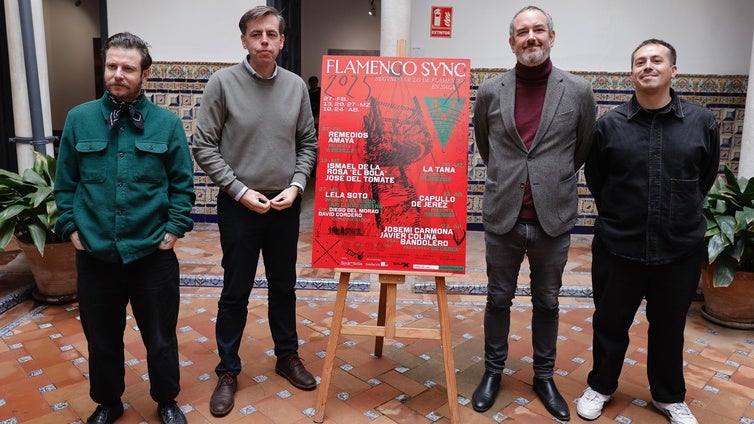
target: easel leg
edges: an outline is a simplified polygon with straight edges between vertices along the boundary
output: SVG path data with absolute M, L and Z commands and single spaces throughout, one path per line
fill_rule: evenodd
M 378 310 L 377 325 L 385 327 L 386 312 L 386 308 L 387 286 L 384 284 L 380 284 L 380 292 L 379 297 Z M 374 353 L 375 357 L 381 357 L 383 349 L 384 337 L 376 336 L 375 341 Z
M 449 406 L 451 423 L 460 423 L 460 414 L 457 396 L 457 391 L 455 373 L 454 359 L 448 311 L 448 305 L 445 280 L 445 277 L 435 277 L 439 319 L 440 325 L 441 340 L 446 380 L 448 402 Z
M 350 273 L 346 272 L 341 272 L 331 326 L 321 376 L 321 380 L 318 389 L 317 398 L 315 408 L 315 415 L 313 421 L 316 423 L 322 423 L 324 418 L 325 408 L 328 395 L 339 337 L 343 323 L 342 322 L 344 310 L 350 277 Z

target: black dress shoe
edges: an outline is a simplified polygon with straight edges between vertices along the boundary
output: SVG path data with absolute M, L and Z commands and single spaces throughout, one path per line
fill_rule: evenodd
M 479 412 L 483 412 L 489 409 L 494 402 L 500 387 L 501 379 L 501 374 L 488 371 L 485 371 L 480 383 L 472 395 L 472 406 L 475 411 Z
M 98 405 L 93 414 L 87 419 L 86 424 L 113 424 L 121 415 L 122 417 L 124 411 L 121 402 L 116 404 L 106 405 Z
M 306 370 L 300 358 L 296 353 L 288 358 L 282 360 L 280 359 L 277 360 L 275 369 L 276 373 L 284 377 L 294 386 L 300 389 L 309 391 L 315 389 L 317 385 L 316 380 L 309 371 Z
M 555 386 L 553 378 L 539 378 L 535 377 L 533 381 L 533 390 L 543 403 L 548 412 L 555 418 L 562 421 L 566 421 L 570 420 L 570 413 L 568 405 Z
M 174 401 L 170 403 L 162 404 L 158 405 L 158 412 L 160 416 L 161 420 L 163 424 L 187 424 L 187 421 L 183 413 Z

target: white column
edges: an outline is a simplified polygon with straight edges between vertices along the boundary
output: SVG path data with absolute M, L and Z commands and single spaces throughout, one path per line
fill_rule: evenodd
M 24 59 L 23 46 L 18 0 L 4 0 L 6 20 L 12 100 L 14 119 L 15 137 L 32 137 L 32 129 Z M 31 2 L 36 50 L 45 137 L 52 137 L 52 131 L 50 101 L 44 25 L 42 0 L 28 0 Z M 24 170 L 31 167 L 33 163 L 33 146 L 29 144 L 16 143 L 19 174 Z M 54 155 L 54 148 L 52 144 L 47 144 L 47 154 Z
M 745 114 L 741 144 L 741 149 L 740 158 L 738 166 L 738 177 L 745 177 L 749 178 L 754 177 L 754 40 L 751 54 L 749 75 L 745 109 Z
M 402 55 L 408 56 L 410 52 L 410 33 L 411 11 L 411 1 L 403 0 L 381 0 L 380 19 L 381 30 L 380 45 L 380 52 L 381 56 L 399 56 L 398 47 L 399 40 L 403 40 L 405 50 Z

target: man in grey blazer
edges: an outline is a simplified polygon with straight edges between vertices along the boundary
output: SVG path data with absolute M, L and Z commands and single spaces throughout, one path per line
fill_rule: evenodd
M 558 391 L 553 381 L 559 314 L 558 294 L 570 244 L 570 231 L 576 220 L 578 199 L 576 173 L 585 160 L 590 147 L 595 119 L 595 103 L 590 84 L 583 79 L 553 67 L 549 56 L 555 37 L 552 19 L 545 11 L 533 6 L 527 6 L 519 11 L 511 21 L 509 43 L 517 58 L 516 68 L 486 81 L 478 88 L 474 113 L 474 127 L 478 150 L 487 168 L 483 206 L 483 220 L 485 231 L 488 292 L 484 323 L 485 335 L 485 372 L 472 397 L 472 406 L 477 411 L 485 411 L 491 407 L 498 392 L 507 357 L 511 307 L 521 264 L 526 254 L 530 264 L 531 272 L 534 391 L 554 417 L 563 421 L 571 419 L 568 405 Z

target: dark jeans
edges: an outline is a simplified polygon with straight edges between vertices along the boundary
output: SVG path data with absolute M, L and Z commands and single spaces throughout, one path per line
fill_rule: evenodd
M 684 402 L 686 390 L 683 372 L 683 353 L 686 316 L 698 284 L 705 253 L 703 245 L 687 256 L 668 264 L 660 265 L 646 265 L 642 262 L 625 259 L 611 254 L 596 236 L 592 246 L 592 278 L 596 310 L 593 317 L 593 368 L 587 379 L 589 386 L 600 393 L 608 395 L 615 392 L 629 342 L 629 331 L 642 300 L 646 297 L 646 314 L 649 326 L 648 335 L 647 371 L 651 394 L 654 400 L 665 403 Z
M 78 295 L 81 323 L 88 343 L 90 379 L 90 395 L 93 401 L 101 404 L 118 403 L 125 389 L 124 348 L 123 336 L 126 324 L 126 307 L 130 300 L 134 317 L 147 352 L 147 365 L 150 383 L 150 395 L 158 404 L 173 401 L 180 391 L 178 352 L 176 329 L 179 306 L 179 266 L 174 250 L 158 250 L 153 253 L 130 264 L 103 262 L 82 251 L 77 251 Z
M 501 235 L 485 232 L 488 285 L 488 294 L 484 320 L 485 346 L 485 366 L 488 371 L 499 373 L 503 371 L 508 354 L 508 338 L 510 327 L 510 309 L 515 293 L 520 266 L 526 254 L 528 258 L 531 270 L 530 281 L 533 307 L 532 320 L 532 329 L 534 372 L 536 377 L 547 378 L 552 376 L 555 361 L 559 316 L 558 292 L 562 284 L 562 274 L 566 263 L 570 241 L 570 232 L 552 238 L 546 234 L 537 223 L 518 222 L 509 233 Z
M 218 197 L 218 224 L 223 255 L 224 281 L 220 299 L 218 303 L 218 315 L 216 323 L 216 337 L 220 361 L 215 370 L 218 376 L 227 373 L 238 375 L 241 370 L 239 349 L 248 314 L 247 307 L 255 276 L 260 252 L 262 253 L 268 285 L 268 318 L 276 356 L 282 360 L 298 352 L 298 338 L 296 328 L 296 297 L 295 290 L 297 249 L 301 200 L 299 195 L 290 208 L 280 211 L 270 209 L 267 213 L 261 214 L 249 210 L 223 192 Z M 269 199 L 276 194 L 264 193 Z

